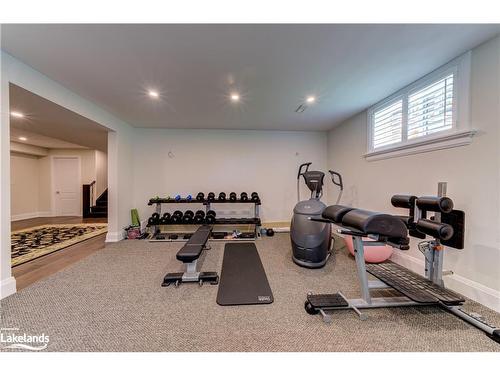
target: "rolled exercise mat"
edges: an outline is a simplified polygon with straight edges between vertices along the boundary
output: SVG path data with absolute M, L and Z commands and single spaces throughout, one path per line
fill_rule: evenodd
M 137 209 L 131 209 L 131 218 L 132 226 L 137 227 L 135 226 L 140 226 L 140 221 L 138 211 Z
M 217 297 L 217 303 L 224 306 L 233 305 L 271 304 L 274 300 L 273 295 L 267 279 L 267 277 L 256 247 L 254 243 L 227 243 L 225 247 L 221 274 Z

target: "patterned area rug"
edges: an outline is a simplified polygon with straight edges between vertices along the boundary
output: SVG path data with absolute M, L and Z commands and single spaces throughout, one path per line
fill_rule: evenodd
M 11 250 L 12 266 L 16 266 L 59 250 L 107 232 L 107 224 L 53 224 L 39 226 L 12 232 L 11 237 Z

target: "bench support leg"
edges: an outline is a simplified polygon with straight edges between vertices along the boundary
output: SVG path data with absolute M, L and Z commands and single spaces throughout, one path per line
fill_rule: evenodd
M 460 306 L 447 306 L 443 304 L 442 307 L 446 310 L 479 329 L 483 331 L 491 338 L 496 341 L 500 343 L 500 329 L 490 324 L 481 316 L 477 314 L 465 312 Z
M 168 286 L 171 284 L 178 285 L 183 282 L 198 282 L 201 286 L 204 282 L 208 282 L 214 285 L 218 284 L 219 278 L 218 274 L 215 272 L 199 272 L 197 269 L 197 260 L 190 263 L 186 263 L 186 271 L 183 273 L 169 273 L 165 276 L 163 281 L 162 286 Z
M 360 286 L 362 294 L 362 298 L 369 304 L 371 303 L 370 289 L 369 287 L 364 256 L 364 247 L 362 238 L 358 236 L 353 237 L 354 242 L 354 246 L 355 258 Z

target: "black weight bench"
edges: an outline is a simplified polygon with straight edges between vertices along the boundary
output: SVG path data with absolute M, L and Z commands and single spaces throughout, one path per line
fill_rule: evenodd
M 197 261 L 204 250 L 208 250 L 209 248 L 206 244 L 212 231 L 211 226 L 203 225 L 194 233 L 186 243 L 178 252 L 176 255 L 176 259 L 186 264 L 186 271 L 183 273 L 169 273 L 165 275 L 162 286 L 166 287 L 173 283 L 176 287 L 183 282 L 198 282 L 201 286 L 205 282 L 209 282 L 213 285 L 218 284 L 219 278 L 217 272 L 201 272 L 197 271 Z

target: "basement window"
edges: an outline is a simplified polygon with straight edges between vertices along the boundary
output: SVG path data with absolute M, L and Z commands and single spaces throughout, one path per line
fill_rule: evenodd
M 459 146 L 470 144 L 475 131 L 470 129 L 469 110 L 470 51 L 424 77 L 404 88 L 372 107 L 368 111 L 368 149 L 365 157 L 369 160 L 374 160 Z

